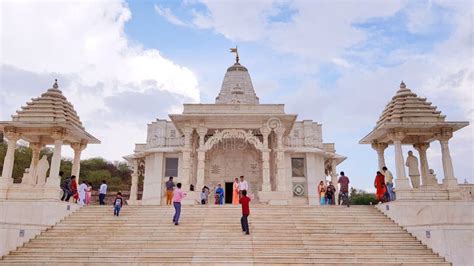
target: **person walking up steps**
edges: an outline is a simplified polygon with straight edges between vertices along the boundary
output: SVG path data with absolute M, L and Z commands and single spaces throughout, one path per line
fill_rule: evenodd
M 121 192 L 118 192 L 116 197 L 114 201 L 114 216 L 119 216 L 120 211 L 123 205 L 123 200 Z
M 241 220 L 242 230 L 246 233 L 244 234 L 249 235 L 249 228 L 248 221 L 248 217 L 250 213 L 249 204 L 251 200 L 248 196 L 247 198 L 247 191 L 245 190 L 244 189 L 241 193 L 240 204 L 241 202 L 242 208 L 242 215 Z
M 175 209 L 175 213 L 173 218 L 173 222 L 175 225 L 179 225 L 179 221 L 181 210 L 181 203 L 182 199 L 187 195 L 181 189 L 182 185 L 181 183 L 177 183 L 177 188 L 174 190 L 173 195 L 173 204 Z
M 172 176 L 168 178 L 170 179 L 165 183 L 166 189 L 166 204 L 171 206 L 173 197 L 173 192 L 175 185 L 174 181 L 173 183 L 173 178 Z
M 103 180 L 101 185 L 99 189 L 99 204 L 101 205 L 105 205 L 105 199 L 107 191 L 107 185 L 105 180 Z

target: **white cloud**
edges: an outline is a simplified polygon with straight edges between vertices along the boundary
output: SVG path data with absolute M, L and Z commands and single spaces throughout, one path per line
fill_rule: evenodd
M 180 26 L 187 26 L 189 25 L 174 15 L 171 9 L 165 7 L 161 7 L 155 4 L 154 7 L 155 11 L 169 22 L 175 25 Z
M 394 2 L 383 2 L 374 1 L 369 4 L 362 5 L 356 2 L 340 1 L 315 2 L 303 1 L 292 1 L 284 5 L 279 1 L 254 1 L 248 2 L 244 1 L 228 2 L 201 0 L 208 10 L 204 12 L 194 12 L 194 18 L 193 23 L 199 28 L 211 28 L 233 41 L 255 41 L 265 43 L 277 51 L 307 57 L 318 60 L 325 60 L 329 61 L 333 58 L 338 57 L 347 48 L 365 39 L 365 34 L 355 28 L 351 24 L 368 18 L 391 15 L 400 9 L 402 4 Z M 289 8 L 294 11 L 291 15 L 291 19 L 280 22 L 272 22 L 270 17 L 283 11 L 287 13 Z
M 10 119 L 11 114 L 32 97 L 37 96 L 51 86 L 54 78 L 59 77 L 60 88 L 74 105 L 87 129 L 103 141 L 99 148 L 86 149 L 85 156 L 103 156 L 109 159 L 117 159 L 133 150 L 133 141 L 143 141 L 147 121 L 142 118 L 159 114 L 136 115 L 123 120 L 126 108 L 112 108 L 104 99 L 124 93 L 151 93 L 156 99 L 140 107 L 143 113 L 148 105 L 150 112 L 156 111 L 156 106 L 163 113 L 173 110 L 184 101 L 191 102 L 198 102 L 200 98 L 197 78 L 190 70 L 165 58 L 155 49 L 145 49 L 138 44 L 129 40 L 124 32 L 124 24 L 133 17 L 125 1 L 104 1 L 61 2 L 15 1 L 2 2 L 0 70 L 3 74 L 9 71 L 11 77 L 20 80 L 26 80 L 19 89 L 18 82 L 6 82 L 2 75 L 0 98 L 8 98 L 6 105 L 2 105 L 0 119 Z M 143 128 L 130 128 L 137 122 L 141 122 Z M 170 98 L 162 93 L 171 93 L 177 97 Z M 137 101 L 136 105 L 145 104 Z

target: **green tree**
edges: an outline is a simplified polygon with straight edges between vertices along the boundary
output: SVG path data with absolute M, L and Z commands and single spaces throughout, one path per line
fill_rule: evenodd
M 363 190 L 359 190 L 355 188 L 351 187 L 350 197 L 350 201 L 352 205 L 368 205 L 377 203 L 375 195 L 372 193 L 368 193 Z

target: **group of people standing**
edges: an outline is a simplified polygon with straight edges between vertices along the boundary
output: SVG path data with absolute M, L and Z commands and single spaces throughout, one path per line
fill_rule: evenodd
M 73 202 L 78 204 L 82 206 L 91 204 L 92 194 L 93 188 L 92 183 L 85 180 L 84 179 L 78 187 L 76 176 L 72 175 L 71 177 L 64 179 L 60 186 L 63 193 L 61 199 L 61 201 L 69 202 L 70 198 L 73 197 Z M 99 205 L 105 205 L 105 199 L 107 191 L 107 185 L 105 180 L 103 180 L 101 185 L 99 189 Z M 63 173 L 62 171 L 59 173 L 62 178 Z
M 392 173 L 388 170 L 386 166 L 384 166 L 381 171 L 377 171 L 376 176 L 374 182 L 374 186 L 376 189 L 376 197 L 379 202 L 386 202 L 395 200 L 395 194 L 393 190 L 393 177 Z
M 336 196 L 337 190 L 332 181 L 328 181 L 327 186 L 324 181 L 320 181 L 317 189 L 320 205 L 336 205 L 335 197 L 338 196 L 338 200 L 339 204 L 343 204 L 349 206 L 348 196 L 349 190 L 349 185 L 350 181 L 343 171 L 341 171 L 340 176 L 338 180 L 338 184 L 340 185 L 339 194 Z
M 250 234 L 248 222 L 248 217 L 250 214 L 250 208 L 249 206 L 251 199 L 246 195 L 249 187 L 247 182 L 244 178 L 244 176 L 240 176 L 240 181 L 236 177 L 233 184 L 233 193 L 232 204 L 236 205 L 240 203 L 242 207 L 242 212 L 241 223 L 242 229 L 245 234 Z M 182 184 L 180 183 L 175 184 L 173 181 L 173 177 L 169 177 L 169 180 L 165 183 L 166 191 L 166 204 L 170 206 L 172 202 L 175 212 L 172 221 L 176 226 L 179 225 L 179 221 L 181 213 L 181 201 L 188 195 L 182 191 Z M 224 190 L 219 183 L 215 191 L 215 204 L 220 205 L 224 203 Z M 208 198 L 210 191 L 208 187 L 204 186 L 201 193 L 201 204 L 206 205 L 208 202 Z

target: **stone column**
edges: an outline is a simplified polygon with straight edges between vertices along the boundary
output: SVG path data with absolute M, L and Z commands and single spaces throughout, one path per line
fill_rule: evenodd
M 198 157 L 197 172 L 197 176 L 196 189 L 200 190 L 204 186 L 205 162 L 205 149 L 204 144 L 205 146 L 205 141 L 204 139 L 207 132 L 207 128 L 200 127 L 197 131 L 197 132 L 199 136 L 199 144 Z
M 393 142 L 395 150 L 395 155 L 396 173 L 397 177 L 395 181 L 396 189 L 397 190 L 409 190 L 411 189 L 409 180 L 406 176 L 403 154 L 402 149 L 401 142 L 405 136 L 406 135 L 402 132 L 397 132 L 389 135 L 390 138 Z
M 22 180 L 21 184 L 33 185 L 37 183 L 36 176 L 36 172 L 39 160 L 40 152 L 43 145 L 39 143 L 30 143 L 29 146 L 32 150 L 32 158 L 29 169 L 29 174 L 28 174 L 25 179 L 25 175 L 23 179 Z
M 263 148 L 261 152 L 262 152 L 262 191 L 266 192 L 271 191 L 270 174 L 270 150 L 268 147 L 268 138 L 270 131 L 271 130 L 267 127 L 265 126 L 260 129 L 263 137 Z
M 2 184 L 8 185 L 13 183 L 12 173 L 13 171 L 14 161 L 14 157 L 16 146 L 16 142 L 20 139 L 20 135 L 19 133 L 6 131 L 5 133 L 5 137 L 6 137 L 8 141 L 7 146 L 7 151 L 4 160 L 3 168 L 1 177 L 0 178 L 0 185 L 4 185 Z
M 186 126 L 183 130 L 184 136 L 184 147 L 182 151 L 183 156 L 182 173 L 182 179 L 183 187 L 185 188 L 189 187 L 189 185 L 191 177 L 191 144 L 193 128 L 187 127 Z M 195 187 L 196 191 L 198 191 L 202 188 Z
M 60 169 L 61 157 L 61 151 L 65 135 L 62 131 L 58 131 L 53 133 L 51 137 L 54 139 L 54 148 L 53 155 L 51 161 L 50 174 L 48 178 L 47 177 L 46 185 L 47 187 L 58 188 L 59 190 L 60 182 L 59 173 Z
M 131 176 L 131 180 L 130 197 L 130 201 L 132 202 L 137 201 L 138 197 L 137 198 L 138 192 L 138 159 L 133 159 L 132 164 L 132 168 L 133 168 Z
M 338 179 L 338 176 L 336 168 L 337 167 L 337 163 L 335 159 L 332 159 L 331 162 L 331 181 L 335 187 L 336 189 L 335 195 L 334 196 L 335 200 L 335 204 L 337 205 L 339 204 L 338 200 L 339 190 L 337 183 Z
M 376 142 L 372 143 L 372 147 L 375 151 L 376 150 L 378 157 L 378 164 L 379 170 L 382 170 L 383 167 L 386 166 L 384 155 L 384 150 L 389 146 L 385 143 L 381 143 Z
M 283 135 L 285 131 L 285 128 L 281 127 L 277 127 L 275 131 L 277 138 L 277 156 L 276 160 L 277 168 L 277 191 L 287 191 L 286 182 L 286 178 L 284 157 L 283 142 Z
M 458 188 L 458 183 L 456 177 L 455 179 L 454 171 L 452 163 L 452 161 L 449 149 L 449 140 L 452 136 L 452 132 L 446 130 L 436 136 L 439 141 L 441 146 L 442 160 L 444 174 L 443 185 L 447 188 Z
M 83 143 L 73 143 L 72 142 L 71 147 L 74 151 L 74 156 L 72 168 L 71 172 L 71 176 L 76 176 L 76 180 L 79 185 L 80 174 L 80 159 L 82 150 L 83 150 L 86 148 L 87 144 Z
M 421 175 L 422 185 L 425 186 L 429 185 L 433 185 L 433 184 L 432 180 L 429 180 L 429 167 L 426 153 L 428 148 L 429 148 L 429 143 L 418 143 L 413 145 L 414 148 L 418 151 L 420 162 Z M 435 185 L 436 183 L 436 179 L 434 183 Z

